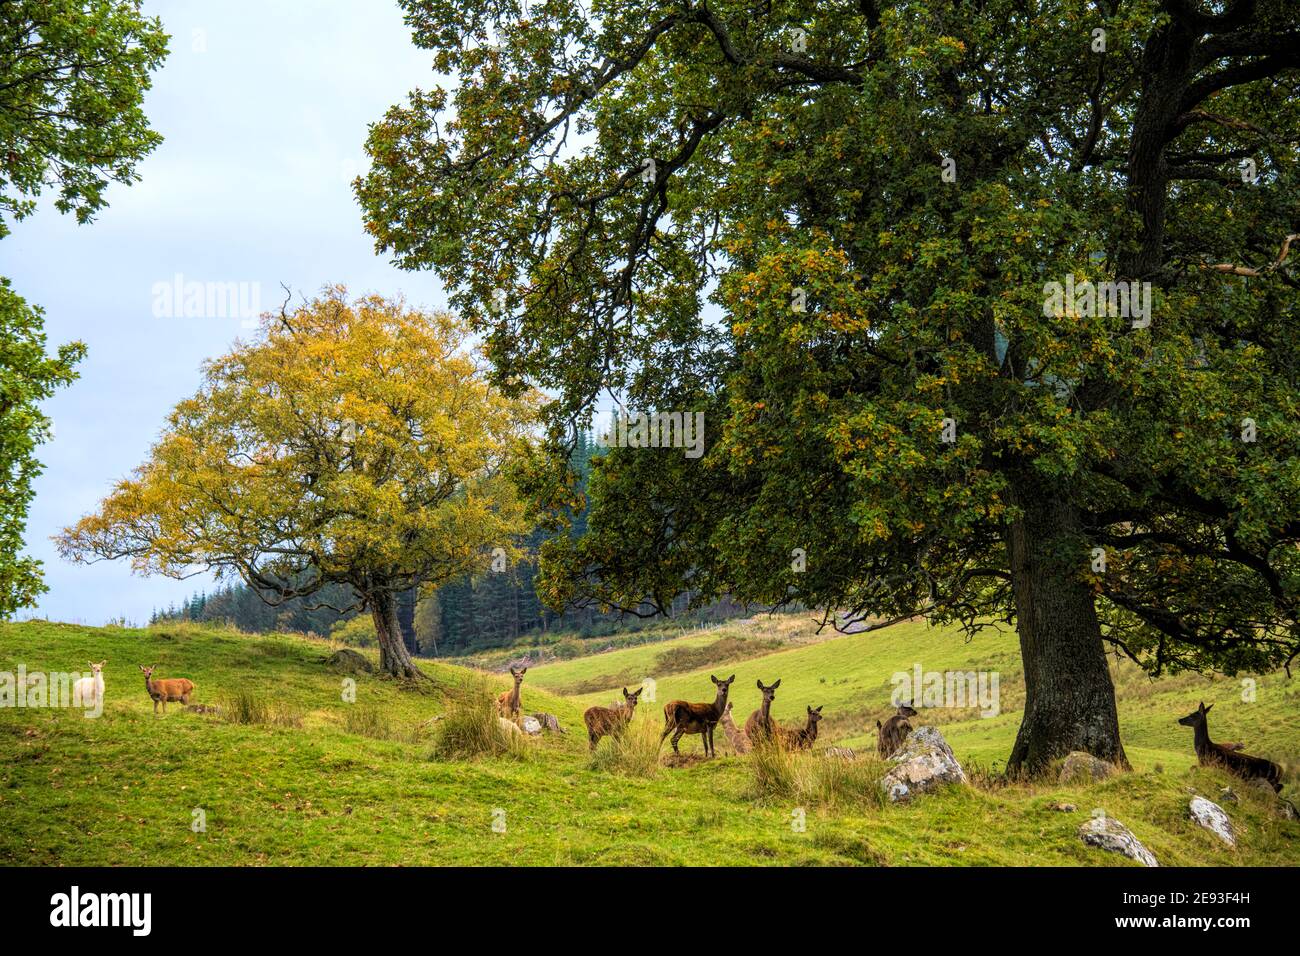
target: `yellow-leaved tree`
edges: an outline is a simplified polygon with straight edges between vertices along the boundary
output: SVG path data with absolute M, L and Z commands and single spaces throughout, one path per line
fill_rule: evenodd
M 464 326 L 451 315 L 422 313 L 397 300 L 371 296 L 349 301 L 345 288 L 335 287 L 293 311 L 263 316 L 259 335 L 205 366 L 200 391 L 175 407 L 148 461 L 115 487 L 96 510 L 55 538 L 61 555 L 77 562 L 127 558 L 137 572 L 181 578 L 213 570 L 219 577 L 238 576 L 270 603 L 317 594 L 327 584 L 348 585 L 374 620 L 384 672 L 399 677 L 421 676 L 401 637 L 395 610 L 395 594 L 485 568 L 494 558 L 513 558 L 524 521 L 523 508 L 504 469 L 511 459 L 528 448 L 535 419 L 533 398 L 509 399 L 490 388 Z

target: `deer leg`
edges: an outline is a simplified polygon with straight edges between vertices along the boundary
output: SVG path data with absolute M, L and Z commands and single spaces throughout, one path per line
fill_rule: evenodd
M 600 736 L 593 732 L 589 732 L 589 736 L 590 746 L 591 751 L 595 751 Z
M 678 747 L 679 741 L 685 731 L 681 728 L 678 728 L 672 738 L 671 742 L 674 753 L 680 755 L 680 752 Z

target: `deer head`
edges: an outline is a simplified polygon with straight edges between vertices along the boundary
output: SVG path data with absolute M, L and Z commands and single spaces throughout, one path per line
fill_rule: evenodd
M 822 705 L 815 709 L 808 705 L 807 709 L 808 729 L 813 730 L 822 718 Z
M 632 712 L 634 711 L 644 687 L 640 688 L 635 692 L 629 693 L 626 687 L 622 687 L 622 691 L 624 699 L 624 705 L 630 717 Z
M 773 702 L 776 689 L 780 686 L 781 680 L 779 679 L 770 686 L 765 686 L 760 679 L 757 682 L 757 687 L 760 691 L 762 695 L 762 705 L 765 711 L 770 708 L 771 703 Z
M 100 676 L 103 668 L 107 661 L 102 661 L 98 663 L 88 662 L 94 676 Z
M 1207 713 L 1215 705 L 1211 704 L 1208 708 L 1203 702 L 1200 702 L 1198 709 L 1187 715 L 1177 720 L 1180 725 L 1192 727 L 1205 726 Z
M 917 715 L 918 712 L 914 709 L 911 702 L 906 703 L 900 703 L 898 707 L 897 714 L 902 717 L 907 718 Z
M 730 686 L 735 678 L 735 673 L 725 680 L 719 680 L 716 676 L 710 675 L 710 679 L 718 687 L 716 705 L 720 713 L 725 707 Z
M 147 682 L 150 679 L 157 666 L 156 664 L 149 666 L 139 665 L 140 669 L 144 674 Z
M 525 674 L 528 668 L 527 667 L 517 668 L 512 665 L 510 672 L 514 680 L 516 688 L 520 686 L 523 680 Z

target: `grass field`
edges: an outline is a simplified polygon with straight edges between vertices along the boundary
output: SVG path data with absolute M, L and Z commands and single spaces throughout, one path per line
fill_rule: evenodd
M 986 633 L 972 642 L 913 623 L 874 633 L 820 639 L 798 618 L 761 618 L 688 637 L 532 668 L 524 685 L 524 709 L 555 713 L 570 733 L 529 742 L 522 753 L 468 760 L 433 760 L 436 720 L 478 678 L 463 668 L 424 662 L 437 686 L 411 690 L 374 677 L 358 676 L 355 704 L 343 700 L 343 677 L 324 663 L 334 648 L 319 641 L 284 635 L 254 636 L 190 627 L 99 629 L 39 622 L 0 625 L 0 671 L 85 670 L 87 660 L 107 659 L 104 715 L 88 720 L 78 710 L 0 708 L 0 862 L 7 864 L 475 864 L 795 864 L 1120 865 L 1129 861 L 1083 846 L 1075 831 L 1096 807 L 1128 825 L 1164 865 L 1300 864 L 1300 823 L 1280 819 L 1270 799 L 1218 772 L 1194 767 L 1190 730 L 1174 723 L 1200 699 L 1216 702 L 1211 732 L 1288 765 L 1288 796 L 1295 788 L 1300 687 L 1280 677 L 1260 678 L 1254 703 L 1243 703 L 1240 680 L 1183 676 L 1151 682 L 1132 667 L 1116 666 L 1123 731 L 1135 772 L 1091 785 L 999 785 L 985 773 L 1010 750 L 1022 697 L 1014 635 Z M 998 670 L 1002 713 L 984 720 L 976 711 L 923 710 L 921 721 L 939 725 L 975 782 L 925 797 L 908 806 L 887 806 L 852 781 L 787 794 L 760 787 L 751 758 L 730 755 L 718 735 L 720 758 L 624 768 L 603 749 L 593 764 L 582 729 L 581 710 L 618 694 L 616 685 L 567 698 L 546 688 L 597 687 L 602 679 L 654 668 L 660 655 L 679 646 L 697 656 L 718 644 L 728 662 L 657 676 L 657 699 L 637 711 L 637 740 L 656 740 L 663 700 L 711 698 L 708 673 L 737 674 L 734 697 L 738 723 L 759 702 L 754 680 L 782 679 L 773 713 L 787 723 L 808 704 L 824 706 L 823 741 L 873 747 L 875 719 L 887 714 L 891 673 L 912 668 Z M 158 676 L 192 678 L 198 702 L 223 705 L 223 717 L 185 712 L 175 705 L 155 719 L 136 664 L 159 663 Z M 1241 832 L 1237 849 L 1229 849 L 1185 818 L 1191 791 L 1213 798 L 1230 783 L 1241 800 L 1224 806 Z M 805 833 L 791 827 L 793 812 L 806 811 Z M 233 723 L 227 717 L 241 708 L 257 723 Z M 683 742 L 683 753 L 699 754 L 696 738 Z M 1077 805 L 1073 813 L 1049 809 L 1058 801 Z M 814 755 L 807 769 L 834 763 Z M 749 639 L 758 656 L 740 658 Z M 207 830 L 194 832 L 199 810 Z

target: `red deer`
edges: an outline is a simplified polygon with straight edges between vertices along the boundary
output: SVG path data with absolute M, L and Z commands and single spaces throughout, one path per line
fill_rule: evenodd
M 520 687 L 528 667 L 517 668 L 511 665 L 510 672 L 514 680 L 513 690 L 502 692 L 497 699 L 497 709 L 499 715 L 512 719 L 518 718 L 521 711 L 521 702 Z
M 701 735 L 706 757 L 715 755 L 713 737 L 716 726 L 725 710 L 730 686 L 735 678 L 734 674 L 722 682 L 710 674 L 710 678 L 717 688 L 717 695 L 713 703 L 692 703 L 680 700 L 671 701 L 664 705 L 665 725 L 659 744 L 661 748 L 664 739 L 671 733 L 674 753 L 679 754 L 678 744 L 681 737 L 688 733 Z
M 1203 766 L 1219 766 L 1238 776 L 1248 780 L 1260 778 L 1269 783 L 1276 793 L 1281 791 L 1281 767 L 1268 759 L 1237 752 L 1238 745 L 1215 744 L 1210 740 L 1206 715 L 1213 706 L 1207 707 L 1201 702 L 1198 709 L 1178 720 L 1179 725 L 1194 727 L 1194 745 L 1199 764 Z
M 187 706 L 195 685 L 191 681 L 184 678 L 167 679 L 154 681 L 150 678 L 158 665 L 147 666 L 139 665 L 141 670 L 144 674 L 146 689 L 154 704 L 154 712 L 157 716 L 159 703 L 161 703 L 164 716 L 167 702 L 180 702 Z
M 745 733 L 751 742 L 757 743 L 761 740 L 770 739 L 773 734 L 774 724 L 771 718 L 770 711 L 776 689 L 780 686 L 782 680 L 778 680 L 770 686 L 764 686 L 761 680 L 757 680 L 757 686 L 762 695 L 761 707 L 750 715 L 745 724 Z
M 584 712 L 584 721 L 588 729 L 590 748 L 594 751 L 600 738 L 607 735 L 621 738 L 634 713 L 640 695 L 645 688 L 641 688 L 630 694 L 625 686 L 622 690 L 624 700 L 621 705 L 614 707 L 592 706 Z
M 822 718 L 821 712 L 822 705 L 815 709 L 808 705 L 807 710 L 807 722 L 805 727 L 800 729 L 774 728 L 775 733 L 782 744 L 788 750 L 811 750 L 818 734 L 818 723 Z
M 885 759 L 893 755 L 901 746 L 903 742 L 913 729 L 907 718 L 917 715 L 917 711 L 909 704 L 900 704 L 896 713 L 887 720 L 883 726 L 879 720 L 877 721 L 878 737 L 878 754 L 881 759 Z
M 731 715 L 733 702 L 728 701 L 720 722 L 727 736 L 728 740 L 736 754 L 747 754 L 752 748 L 752 744 L 747 735 L 736 726 Z

